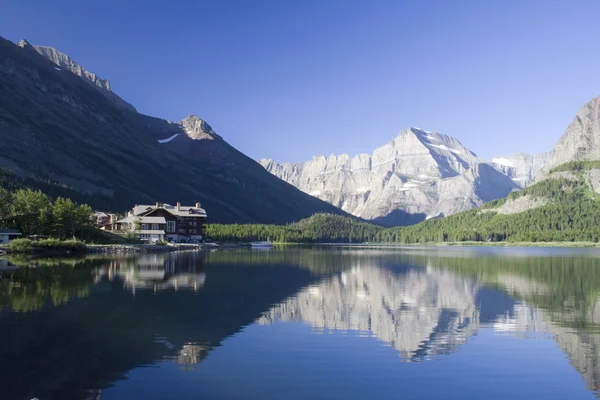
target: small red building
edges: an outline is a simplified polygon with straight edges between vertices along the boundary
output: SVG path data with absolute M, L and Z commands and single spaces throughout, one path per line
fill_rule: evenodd
M 201 241 L 204 235 L 204 228 L 207 217 L 206 212 L 198 202 L 193 206 L 182 206 L 179 202 L 174 206 L 167 204 L 158 202 L 154 205 L 137 205 L 129 212 L 127 217 L 117 221 L 113 226 L 113 231 L 118 232 L 127 229 L 136 231 L 141 240 L 158 241 L 166 240 L 172 242 L 197 242 Z M 136 225 L 139 225 L 139 229 L 136 229 Z

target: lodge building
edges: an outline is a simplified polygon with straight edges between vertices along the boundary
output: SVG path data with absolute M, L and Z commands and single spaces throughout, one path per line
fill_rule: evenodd
M 204 229 L 207 216 L 206 212 L 198 202 L 193 206 L 182 206 L 179 202 L 174 206 L 164 203 L 157 202 L 155 205 L 135 205 L 125 218 L 116 221 L 112 226 L 112 231 L 117 232 L 122 232 L 126 230 L 135 231 L 142 240 L 154 241 L 185 242 L 191 241 L 196 242 L 201 241 L 204 235 Z M 136 225 L 139 225 L 139 229 L 136 229 Z

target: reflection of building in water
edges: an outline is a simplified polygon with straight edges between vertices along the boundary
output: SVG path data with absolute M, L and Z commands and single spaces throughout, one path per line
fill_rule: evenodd
M 177 290 L 182 289 L 192 289 L 196 291 L 204 285 L 206 275 L 203 271 L 202 253 L 169 253 L 167 254 L 146 254 L 130 259 L 112 261 L 106 269 L 99 270 L 97 279 L 107 276 L 109 280 L 118 279 L 122 280 L 124 287 L 130 290 L 135 294 L 136 290 L 145 289 L 151 289 L 155 291 L 171 289 Z
M 307 288 L 294 297 L 265 313 L 258 322 L 266 324 L 276 321 L 303 321 L 316 328 L 367 331 L 396 349 L 403 360 L 416 360 L 450 352 L 465 342 L 478 327 L 479 319 L 475 300 L 479 287 L 474 281 L 468 281 L 453 274 L 438 270 L 411 269 L 404 273 L 396 273 L 388 269 L 369 266 L 365 267 L 355 267 L 318 285 Z
M 187 343 L 180 349 L 176 359 L 176 363 L 182 365 L 183 370 L 189 370 L 193 369 L 195 365 L 200 363 L 208 354 L 211 348 L 205 345 L 191 343 Z

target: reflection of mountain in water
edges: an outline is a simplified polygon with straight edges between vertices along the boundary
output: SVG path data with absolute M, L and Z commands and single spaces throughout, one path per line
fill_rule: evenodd
M 125 376 L 132 369 L 166 360 L 177 363 L 184 370 L 193 368 L 227 337 L 257 320 L 264 325 L 279 321 L 303 321 L 318 329 L 335 329 L 368 332 L 397 350 L 403 360 L 420 360 L 455 351 L 482 327 L 524 338 L 551 334 L 592 389 L 598 389 L 600 380 L 600 304 L 597 293 L 600 286 L 600 269 L 597 264 L 572 257 L 557 264 L 558 260 L 535 257 L 476 258 L 424 256 L 377 252 L 345 253 L 334 251 L 273 251 L 268 254 L 236 253 L 184 253 L 86 261 L 76 265 L 14 270 L 0 274 L 0 304 L 11 305 L 0 312 L 0 385 L 6 398 L 83 398 L 85 393 L 92 395 Z M 43 302 L 53 295 L 54 307 Z M 11 310 L 39 311 L 19 314 Z M 175 290 L 186 287 L 195 290 Z
M 472 277 L 476 276 L 479 281 L 502 288 L 513 297 L 525 301 L 516 304 L 511 313 L 497 319 L 493 326 L 496 331 L 510 332 L 518 337 L 527 337 L 526 333 L 531 333 L 551 335 L 562 350 L 568 357 L 571 364 L 582 376 L 590 389 L 598 393 L 600 389 L 600 296 L 600 259 L 593 257 L 489 257 L 484 259 L 428 258 L 428 263 L 435 265 L 435 269 L 443 270 Z
M 598 262 L 591 260 L 573 274 L 559 270 L 563 275 L 557 282 L 550 279 L 534 279 L 546 262 L 551 271 L 553 267 L 549 259 L 541 262 L 539 258 L 503 261 L 510 263 L 511 268 L 505 268 L 498 259 L 495 264 L 480 265 L 481 259 L 439 259 L 428 257 L 404 257 L 408 264 L 422 268 L 383 267 L 378 265 L 360 265 L 333 276 L 305 289 L 263 314 L 257 322 L 268 325 L 276 321 L 301 321 L 318 329 L 365 331 L 396 349 L 403 360 L 417 360 L 454 351 L 481 327 L 491 328 L 498 333 L 507 333 L 519 338 L 553 337 L 592 390 L 600 390 L 600 301 L 594 293 L 590 300 L 574 298 L 574 293 L 561 284 L 567 281 L 575 287 L 589 286 L 590 264 Z M 448 262 L 456 262 L 461 272 L 468 267 L 478 271 L 479 279 L 472 279 L 445 267 Z M 560 304 L 547 307 L 548 298 Z M 600 281 L 591 283 L 591 287 L 600 288 Z M 514 301 L 505 292 L 523 301 Z M 573 275 L 583 282 L 572 282 Z M 492 288 L 503 288 L 504 292 Z M 494 278 L 488 276 L 491 270 Z
M 270 310 L 259 319 L 260 323 L 267 324 L 276 321 L 303 321 L 316 328 L 367 331 L 396 349 L 404 360 L 415 360 L 453 351 L 470 337 L 479 326 L 479 312 L 476 305 L 476 297 L 487 290 L 471 280 L 466 280 L 446 271 L 414 268 L 392 269 L 372 265 L 361 267 L 355 267 L 317 285 L 305 289 L 282 304 Z

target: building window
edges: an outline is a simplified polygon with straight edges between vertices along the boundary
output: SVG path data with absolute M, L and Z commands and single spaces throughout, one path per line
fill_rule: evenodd
M 148 224 L 142 224 L 141 226 L 141 230 L 148 230 Z
M 152 230 L 157 230 L 159 229 L 159 225 L 155 223 L 153 223 L 152 226 Z
M 186 230 L 184 228 L 180 228 L 182 229 L 179 229 L 179 233 L 184 234 L 186 233 Z
M 170 232 L 175 232 L 176 228 L 176 222 L 174 221 L 167 221 L 167 231 Z
M 196 227 L 197 226 L 197 222 L 193 222 L 193 226 Z

